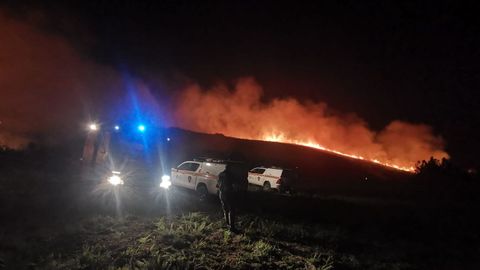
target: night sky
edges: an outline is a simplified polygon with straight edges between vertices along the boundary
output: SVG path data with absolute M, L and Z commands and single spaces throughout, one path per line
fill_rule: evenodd
M 4 5 L 17 18 L 33 17 L 45 31 L 66 37 L 84 56 L 96 62 L 117 67 L 128 66 L 130 72 L 143 76 L 150 74 L 162 74 L 162 79 L 174 83 L 179 77 L 188 78 L 208 87 L 219 80 L 228 81 L 244 76 L 253 76 L 264 88 L 267 98 L 293 96 L 301 100 L 323 101 L 336 110 L 355 113 L 365 119 L 376 130 L 394 119 L 431 125 L 436 133 L 441 134 L 447 142 L 446 148 L 454 160 L 464 166 L 480 166 L 476 157 L 480 150 L 480 114 L 478 110 L 480 78 L 480 44 L 478 8 L 454 1 L 338 1 L 308 4 L 293 1 L 282 5 L 277 1 L 207 1 L 158 1 L 154 2 L 126 1 L 92 1 L 35 3 L 31 1 L 13 1 Z

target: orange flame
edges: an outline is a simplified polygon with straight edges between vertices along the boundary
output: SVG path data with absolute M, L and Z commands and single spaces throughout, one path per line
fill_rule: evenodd
M 443 149 L 443 141 L 441 137 L 433 135 L 430 127 L 422 124 L 413 124 L 400 121 L 393 121 L 382 130 L 377 132 L 369 129 L 365 121 L 353 115 L 343 116 L 331 113 L 325 103 L 301 102 L 293 98 L 281 99 L 274 99 L 269 102 L 262 102 L 262 89 L 252 78 L 239 80 L 233 91 L 227 87 L 221 85 L 207 91 L 203 90 L 197 85 L 192 85 L 183 91 L 176 104 L 174 116 L 176 125 L 180 127 L 201 132 L 212 133 L 218 133 L 237 138 L 278 142 L 306 146 L 351 158 L 370 162 L 391 168 L 408 172 L 414 172 L 416 163 L 433 157 L 437 159 L 448 158 L 448 154 Z
M 344 153 L 342 152 L 327 148 L 318 143 L 311 141 L 304 141 L 288 139 L 284 135 L 280 134 L 274 135 L 268 135 L 262 138 L 261 140 L 273 142 L 287 143 L 290 144 L 300 145 L 317 149 L 325 151 L 350 158 L 368 161 L 388 167 L 408 172 L 415 172 L 415 167 L 412 166 L 408 167 L 400 166 L 386 162 L 382 162 L 377 159 L 369 159 L 364 157 L 360 155 Z

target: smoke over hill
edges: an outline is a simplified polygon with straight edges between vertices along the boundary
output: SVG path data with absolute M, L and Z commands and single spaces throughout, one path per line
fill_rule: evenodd
M 438 158 L 449 157 L 443 150 L 443 139 L 433 134 L 431 128 L 427 125 L 393 121 L 382 130 L 378 131 L 371 130 L 365 121 L 353 114 L 341 115 L 332 113 L 326 103 L 290 98 L 262 100 L 262 87 L 252 78 L 240 78 L 232 90 L 221 84 L 211 89 L 201 89 L 198 85 L 192 84 L 179 90 L 176 99 L 168 99 L 169 105 L 154 96 L 155 84 L 140 78 L 130 78 L 116 68 L 98 63 L 83 56 L 64 37 L 46 32 L 32 23 L 13 18 L 0 10 L 0 92 L 0 144 L 13 148 L 21 148 L 31 141 L 51 143 L 79 131 L 85 123 L 109 111 L 116 115 L 121 116 L 141 107 L 142 113 L 158 118 L 164 118 L 168 110 L 174 117 L 161 122 L 191 130 L 210 133 L 222 133 L 228 136 L 250 139 L 276 141 L 306 145 L 403 167 L 410 168 L 416 161 L 432 157 Z
M 234 137 L 249 139 L 275 141 L 305 145 L 321 149 L 326 149 L 361 158 L 401 167 L 408 168 L 414 166 L 417 161 L 433 157 L 440 159 L 448 156 L 443 150 L 443 142 L 440 137 L 433 135 L 430 127 L 422 124 L 413 124 L 397 120 L 392 122 L 380 131 L 374 131 L 370 129 L 365 121 L 353 115 L 344 116 L 330 113 L 326 103 L 307 101 L 301 102 L 295 98 L 275 99 L 262 103 L 262 87 L 251 78 L 239 79 L 233 90 L 221 85 L 205 91 L 195 84 L 185 90 L 179 100 L 175 117 L 176 122 L 181 127 L 207 133 L 220 133 Z

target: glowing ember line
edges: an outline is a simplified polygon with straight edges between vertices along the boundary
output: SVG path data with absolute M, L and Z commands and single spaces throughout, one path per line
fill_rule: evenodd
M 381 130 L 371 130 L 365 121 L 353 115 L 336 115 L 329 110 L 327 104 L 321 102 L 307 101 L 303 102 L 292 97 L 262 100 L 263 91 L 261 86 L 252 78 L 240 78 L 232 89 L 222 84 L 215 86 L 211 89 L 203 89 L 197 85 L 191 85 L 179 96 L 174 114 L 175 122 L 179 127 L 212 134 L 218 133 L 233 137 L 252 140 L 260 140 L 300 145 L 326 151 L 337 155 L 373 163 L 394 169 L 409 172 L 414 172 L 417 161 L 433 157 L 437 159 L 448 158 L 448 154 L 443 149 L 443 141 L 441 137 L 434 135 L 431 127 L 423 124 L 414 124 L 396 120 L 391 122 Z
M 309 141 L 304 141 L 287 139 L 282 135 L 268 135 L 270 136 L 265 136 L 262 140 L 266 141 L 292 144 L 305 146 L 325 151 L 346 157 L 371 162 L 387 167 L 412 173 L 416 171 L 414 167 L 410 167 L 398 166 L 398 165 L 386 162 L 382 162 L 377 159 L 369 159 L 359 155 L 351 154 L 344 153 L 339 151 L 327 148 L 315 142 Z

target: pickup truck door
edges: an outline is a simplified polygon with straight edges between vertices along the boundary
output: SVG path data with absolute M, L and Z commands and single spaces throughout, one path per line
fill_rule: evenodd
M 199 163 L 191 163 L 190 166 L 190 173 L 187 175 L 186 176 L 185 181 L 186 187 L 190 189 L 195 190 L 197 182 L 198 174 L 198 173 L 201 169 L 201 164 Z
M 177 172 L 174 177 L 173 182 L 179 186 L 190 188 L 191 188 L 192 182 L 196 182 L 196 175 L 195 173 L 201 164 L 194 162 L 185 162 L 183 163 L 177 167 Z
M 259 185 L 263 185 L 263 177 L 262 175 L 265 170 L 266 169 L 256 168 L 252 170 L 251 170 L 248 175 L 248 181 L 250 184 Z

